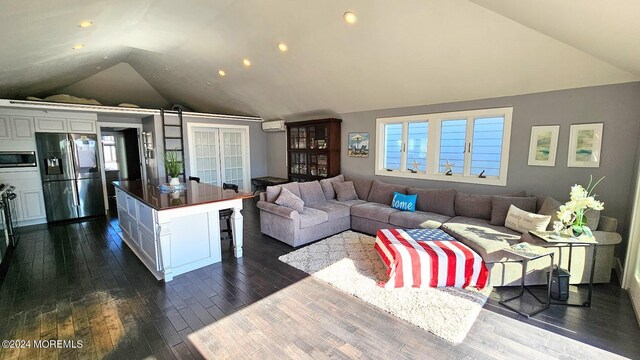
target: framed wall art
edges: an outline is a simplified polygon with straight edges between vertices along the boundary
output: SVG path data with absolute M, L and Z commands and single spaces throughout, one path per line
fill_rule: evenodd
M 348 135 L 348 156 L 353 157 L 369 157 L 369 132 L 349 132 Z
M 532 126 L 529 152 L 528 165 L 537 166 L 555 166 L 558 140 L 560 125 L 553 125 L 551 126 Z
M 601 148 L 603 128 L 603 123 L 594 123 L 590 124 L 583 124 L 571 125 L 570 132 L 570 137 L 567 167 L 599 167 L 601 152 Z

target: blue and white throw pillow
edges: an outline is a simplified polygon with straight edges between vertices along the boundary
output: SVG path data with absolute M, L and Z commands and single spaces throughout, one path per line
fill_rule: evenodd
M 406 211 L 414 212 L 416 207 L 417 198 L 417 194 L 409 195 L 402 194 L 394 191 L 394 196 L 391 205 L 391 207 L 399 210 Z

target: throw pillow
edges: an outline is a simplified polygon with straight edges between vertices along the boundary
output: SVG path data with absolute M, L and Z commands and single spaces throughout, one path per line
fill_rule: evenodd
M 329 200 L 337 198 L 336 197 L 335 191 L 332 185 L 333 182 L 344 182 L 344 176 L 341 174 L 339 175 L 331 178 L 323 179 L 319 181 L 326 200 Z
M 340 182 L 336 181 L 332 183 L 333 187 L 335 191 L 337 200 L 340 201 L 357 200 L 358 198 L 352 181 L 348 181 Z
M 304 201 L 287 189 L 283 187 L 278 197 L 275 201 L 276 204 L 298 211 L 300 213 L 302 213 L 304 209 Z
M 490 225 L 504 226 L 506 217 L 511 205 L 514 205 L 518 208 L 525 211 L 535 213 L 536 201 L 536 197 L 526 197 L 504 196 L 494 196 L 492 199 L 492 208 Z
M 399 210 L 406 211 L 414 212 L 416 207 L 417 198 L 417 194 L 409 195 L 402 194 L 394 191 L 394 196 L 391 203 L 391 207 Z
M 505 227 L 522 233 L 526 233 L 531 230 L 538 231 L 545 231 L 551 219 L 551 215 L 540 215 L 522 210 L 511 204 L 505 222 Z

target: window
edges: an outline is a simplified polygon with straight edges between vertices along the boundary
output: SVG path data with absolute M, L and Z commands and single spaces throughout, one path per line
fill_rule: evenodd
M 376 175 L 378 175 L 485 184 L 506 186 L 511 123 L 512 108 L 498 108 L 471 111 L 418 115 L 377 119 Z

